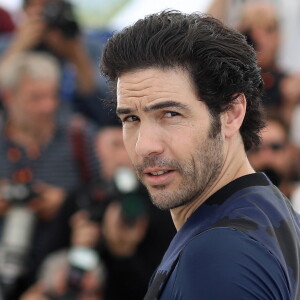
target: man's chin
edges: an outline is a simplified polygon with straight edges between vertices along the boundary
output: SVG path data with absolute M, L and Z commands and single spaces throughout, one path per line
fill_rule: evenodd
M 186 204 L 181 203 L 177 204 L 173 203 L 167 203 L 160 201 L 156 201 L 152 199 L 152 203 L 159 209 L 164 211 L 168 211 L 174 209 L 184 206 Z
M 149 192 L 151 199 L 152 203 L 158 208 L 162 210 L 169 210 L 177 208 L 181 206 L 185 205 L 184 201 L 174 201 L 173 197 L 171 197 L 166 193 L 153 193 Z
M 153 200 L 155 199 L 151 198 L 152 200 L 152 202 L 154 205 L 155 206 L 159 209 L 165 211 L 167 211 L 173 208 L 168 204 L 158 200 Z
M 157 188 L 151 187 L 147 187 L 148 192 L 150 196 L 152 203 L 158 208 L 162 210 L 168 210 L 169 208 L 165 200 L 166 200 L 166 195 L 165 197 L 163 192 L 162 194 L 162 189 L 161 187 Z

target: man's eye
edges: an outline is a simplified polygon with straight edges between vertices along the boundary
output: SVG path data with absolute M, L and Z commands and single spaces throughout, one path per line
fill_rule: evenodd
M 175 117 L 173 116 L 177 116 L 180 114 L 176 112 L 166 112 L 165 115 L 165 117 L 170 118 Z
M 128 116 L 124 118 L 123 121 L 124 122 L 133 122 L 138 121 L 138 117 L 134 116 Z

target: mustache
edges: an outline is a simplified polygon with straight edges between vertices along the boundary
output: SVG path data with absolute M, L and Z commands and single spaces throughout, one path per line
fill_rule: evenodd
M 175 169 L 179 171 L 183 170 L 182 169 L 181 166 L 177 160 L 171 159 L 167 159 L 162 157 L 154 156 L 152 157 L 147 157 L 143 159 L 142 163 L 135 165 L 135 168 L 137 173 L 139 177 L 143 174 L 145 169 L 148 168 L 158 167 L 159 168 Z

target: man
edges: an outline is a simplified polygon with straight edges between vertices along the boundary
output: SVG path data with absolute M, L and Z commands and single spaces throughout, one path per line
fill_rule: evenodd
M 91 64 L 85 49 L 80 38 L 79 26 L 76 22 L 72 9 L 66 5 L 60 4 L 63 1 L 43 0 L 23 0 L 23 19 L 16 31 L 7 47 L 3 52 L 0 61 L 1 65 L 7 60 L 16 55 L 25 51 L 32 50 L 48 51 L 59 58 L 61 62 L 68 63 L 72 65 L 77 75 L 76 87 L 80 93 L 87 94 L 91 92 L 94 88 L 94 76 Z M 68 91 L 64 90 L 63 96 L 67 96 Z M 69 85 L 68 88 L 71 89 L 75 87 Z M 58 2 L 56 5 L 51 2 Z M 48 26 L 49 21 L 52 25 Z M 62 21 L 64 26 L 61 25 Z M 69 70 L 63 70 L 66 72 Z
M 245 4 L 241 15 L 242 15 L 239 26 L 240 31 L 247 35 L 248 40 L 253 46 L 256 51 L 258 63 L 262 70 L 262 76 L 264 83 L 265 91 L 263 99 L 266 110 L 276 114 L 280 114 L 284 121 L 289 125 L 293 112 L 300 96 L 300 90 L 299 86 L 300 78 L 298 74 L 287 74 L 281 67 L 278 62 L 278 54 L 279 46 L 282 42 L 282 36 L 280 19 L 279 14 L 275 7 L 272 3 L 263 1 L 253 1 Z
M 58 90 L 60 77 L 59 68 L 56 60 L 50 54 L 31 52 L 25 52 L 11 58 L 0 70 L 0 86 L 4 108 L 4 113 L 0 115 L 0 129 L 2 134 L 0 140 L 0 230 L 4 232 L 10 228 L 7 224 L 11 224 L 7 216 L 11 216 L 12 209 L 21 207 L 32 212 L 38 221 L 32 230 L 26 230 L 26 226 L 15 225 L 16 231 L 22 237 L 27 235 L 29 231 L 34 240 L 31 244 L 30 238 L 24 240 L 32 249 L 26 270 L 26 280 L 31 281 L 34 277 L 36 269 L 43 258 L 41 247 L 48 240 L 47 233 L 65 198 L 65 194 L 92 180 L 96 180 L 100 177 L 98 162 L 93 146 L 97 131 L 91 124 L 66 112 L 59 107 Z M 27 192 L 16 196 L 19 187 L 27 187 Z M 4 243 L 3 239 L 4 233 L 0 241 Z M 16 279 L 21 274 L 15 274 Z M 82 159 L 84 155 L 85 165 Z M 19 289 L 14 288 L 14 292 Z
M 69 1 L 57 0 L 22 0 L 22 9 L 19 13 L 18 25 L 14 33 L 0 38 L 0 66 L 16 55 L 28 51 L 47 52 L 52 54 L 59 60 L 62 75 L 60 81 L 60 102 L 71 109 L 84 115 L 100 126 L 105 125 L 110 119 L 100 100 L 99 102 L 94 100 L 106 95 L 107 89 L 103 78 L 99 78 L 97 85 L 96 76 L 98 72 L 98 56 L 103 44 L 93 40 L 93 38 L 81 31 L 81 24 L 77 19 L 74 11 L 74 7 Z
M 216 299 L 299 299 L 299 220 L 288 202 L 263 173 L 254 173 L 245 152 L 260 143 L 258 133 L 263 126 L 260 109 L 262 82 L 254 51 L 246 42 L 244 36 L 210 17 L 196 14 L 187 15 L 174 11 L 165 11 L 151 15 L 118 33 L 108 41 L 102 57 L 102 70 L 116 86 L 117 98 L 117 112 L 123 124 L 123 134 L 125 145 L 141 181 L 146 185 L 154 204 L 163 209 L 170 209 L 173 221 L 178 231 L 152 279 L 145 299 L 175 300 Z
M 85 183 L 84 175 L 80 171 L 83 167 L 81 163 L 77 148 L 87 155 L 87 162 L 90 174 L 86 176 L 96 180 L 99 176 L 98 161 L 94 152 L 93 142 L 97 132 L 97 128 L 65 110 L 60 107 L 58 95 L 60 75 L 59 68 L 56 60 L 50 54 L 31 52 L 25 52 L 17 55 L 7 62 L 0 71 L 0 87 L 5 111 L 0 117 L 0 128 L 2 132 L 0 148 L 1 158 L 0 179 L 8 179 L 18 183 L 28 183 L 36 181 L 41 181 L 49 185 L 56 186 L 68 191 L 72 190 Z

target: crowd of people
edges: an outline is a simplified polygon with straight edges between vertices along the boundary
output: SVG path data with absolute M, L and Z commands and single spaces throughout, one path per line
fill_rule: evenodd
M 62 0 L 25 0 L 17 23 L 5 10 L 0 9 L 0 235 L 0 290 L 5 300 L 41 300 L 62 299 L 95 300 L 141 300 L 146 292 L 149 280 L 175 233 L 175 228 L 168 212 L 159 210 L 153 206 L 146 191 L 136 179 L 131 162 L 123 144 L 121 124 L 112 109 L 102 100 L 110 97 L 106 84 L 99 71 L 99 63 L 104 41 L 89 38 L 76 18 L 71 4 Z M 238 21 L 230 24 L 243 33 L 256 52 L 264 83 L 265 129 L 261 131 L 262 144 L 248 153 L 249 159 L 255 170 L 265 172 L 270 178 L 291 201 L 296 210 L 300 211 L 300 137 L 298 128 L 300 109 L 300 74 L 282 69 L 278 61 L 278 51 L 281 41 L 280 18 L 274 4 L 269 1 L 244 1 L 238 14 Z M 216 17 L 226 21 L 226 1 L 216 0 L 207 11 Z

